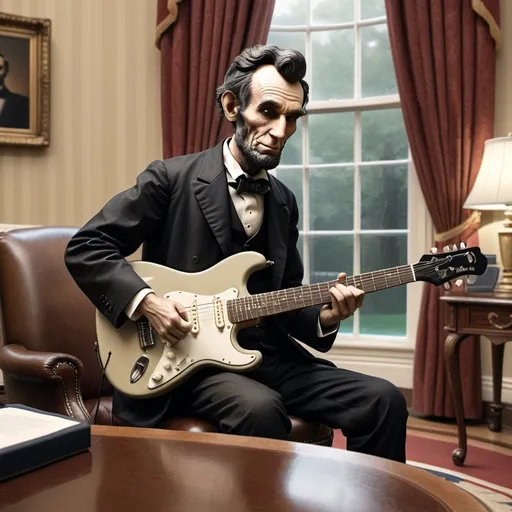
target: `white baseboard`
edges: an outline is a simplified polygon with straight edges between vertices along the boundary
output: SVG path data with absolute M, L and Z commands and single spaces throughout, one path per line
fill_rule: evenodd
M 487 402 L 493 402 L 493 394 L 492 375 L 482 375 L 482 392 L 483 400 Z M 502 395 L 501 399 L 502 403 L 507 404 L 512 404 L 512 377 L 504 377 L 502 381 Z
M 334 346 L 328 354 L 322 354 L 307 348 L 318 357 L 329 359 L 339 367 L 358 372 L 383 378 L 390 381 L 398 387 L 407 389 L 412 388 L 413 376 L 413 351 L 407 348 L 401 349 L 385 349 L 353 347 L 346 347 Z
M 414 353 L 410 349 L 398 350 L 375 349 L 351 347 L 352 348 L 334 346 L 329 353 L 327 358 L 334 362 L 337 366 L 362 373 L 383 378 L 403 389 L 413 389 L 413 373 Z M 492 402 L 493 396 L 492 375 L 482 375 L 482 396 L 484 401 Z M 502 383 L 502 403 L 512 404 L 512 377 L 504 377 Z M 327 355 L 312 351 L 317 356 L 325 358 Z

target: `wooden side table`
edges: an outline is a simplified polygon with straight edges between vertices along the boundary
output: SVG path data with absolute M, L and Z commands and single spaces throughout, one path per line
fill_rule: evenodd
M 453 398 L 458 430 L 458 448 L 453 451 L 452 460 L 457 465 L 463 465 L 467 452 L 467 439 L 464 418 L 463 402 L 459 361 L 459 351 L 461 342 L 471 335 L 484 335 L 491 341 L 493 378 L 493 402 L 490 409 L 489 429 L 496 432 L 501 430 L 502 411 L 503 407 L 501 401 L 504 351 L 505 343 L 512 340 L 512 297 L 490 293 L 448 293 L 439 298 L 446 304 L 446 322 L 445 329 L 448 333 L 445 343 L 445 361 Z

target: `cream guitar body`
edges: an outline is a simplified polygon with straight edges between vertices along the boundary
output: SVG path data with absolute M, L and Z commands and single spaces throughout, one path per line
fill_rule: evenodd
M 246 282 L 252 273 L 267 266 L 267 261 L 260 253 L 245 252 L 237 254 L 202 272 L 194 273 L 184 273 L 157 264 L 141 261 L 131 262 L 132 267 L 157 295 L 173 299 L 186 307 L 189 317 L 194 323 L 192 332 L 183 340 L 171 349 L 163 343 L 144 318 L 138 322 L 128 321 L 118 330 L 100 313 L 96 312 L 96 327 L 100 358 L 106 367 L 105 374 L 113 386 L 124 394 L 140 398 L 164 394 L 203 366 L 214 366 L 233 371 L 247 371 L 258 366 L 262 360 L 260 352 L 246 350 L 237 344 L 238 326 L 229 321 L 226 308 L 227 300 L 247 296 Z
M 163 343 L 144 317 L 136 321 L 127 320 L 118 330 L 98 311 L 95 315 L 99 354 L 107 378 L 115 388 L 129 396 L 147 398 L 168 392 L 202 367 L 212 366 L 235 372 L 246 372 L 261 364 L 261 352 L 243 349 L 237 342 L 237 334 L 240 328 L 256 323 L 261 318 L 297 309 L 331 302 L 330 289 L 337 281 L 312 284 L 252 295 L 248 293 L 246 284 L 252 273 L 272 264 L 257 252 L 242 252 L 232 256 L 203 272 L 185 273 L 152 263 L 139 261 L 130 263 L 135 271 L 158 296 L 171 298 L 185 306 L 193 326 L 190 334 L 172 348 Z M 487 260 L 478 247 L 465 248 L 438 254 L 424 255 L 418 263 L 385 269 L 349 277 L 339 282 L 357 287 L 369 293 L 418 281 L 424 281 L 438 286 L 462 276 L 480 275 L 486 270 Z

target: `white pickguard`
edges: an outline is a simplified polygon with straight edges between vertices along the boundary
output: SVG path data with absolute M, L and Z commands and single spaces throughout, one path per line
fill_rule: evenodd
M 151 262 L 131 262 L 132 268 L 151 288 L 157 296 L 168 297 L 188 308 L 189 318 L 193 320 L 192 304 L 197 303 L 197 317 L 191 334 L 172 348 L 163 344 L 158 334 L 142 322 L 126 321 L 117 329 L 100 311 L 96 312 L 96 328 L 100 358 L 105 368 L 105 374 L 109 381 L 117 390 L 130 396 L 142 398 L 161 395 L 171 390 L 196 371 L 204 367 L 216 367 L 220 370 L 239 372 L 245 372 L 257 367 L 261 363 L 262 355 L 258 350 L 248 350 L 238 345 L 237 335 L 242 325 L 230 322 L 227 312 L 230 300 L 248 296 L 246 284 L 249 277 L 253 272 L 267 266 L 267 260 L 260 254 L 248 251 L 236 254 L 201 272 L 190 273 L 182 272 Z M 214 298 L 219 309 L 215 310 Z
M 231 333 L 233 326 L 228 320 L 226 306 L 226 301 L 235 298 L 238 292 L 233 288 L 214 296 L 193 294 L 188 292 L 168 292 L 164 296 L 178 302 L 187 308 L 190 321 L 195 318 L 197 332 L 190 334 L 172 348 L 167 345 L 148 382 L 148 389 L 156 389 L 183 373 L 196 363 L 222 363 L 235 369 L 246 366 L 255 359 L 254 355 L 245 354 L 238 351 L 231 342 Z M 221 311 L 215 310 L 214 303 L 214 298 L 221 299 Z M 192 312 L 192 306 L 195 301 L 197 305 L 197 313 Z M 216 323 L 216 317 L 220 322 Z

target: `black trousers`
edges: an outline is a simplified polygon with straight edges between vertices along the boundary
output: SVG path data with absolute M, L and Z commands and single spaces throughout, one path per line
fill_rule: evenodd
M 189 414 L 214 424 L 224 433 L 284 439 L 288 439 L 291 428 L 290 415 L 323 423 L 335 429 L 340 429 L 347 438 L 347 449 L 354 451 L 369 454 L 402 462 L 406 461 L 405 444 L 408 413 L 404 397 L 396 387 L 386 380 L 327 365 L 318 360 L 302 357 L 286 352 L 264 354 L 263 364 L 257 369 L 247 374 L 238 374 L 216 370 L 203 370 L 179 387 L 171 408 L 174 414 Z

